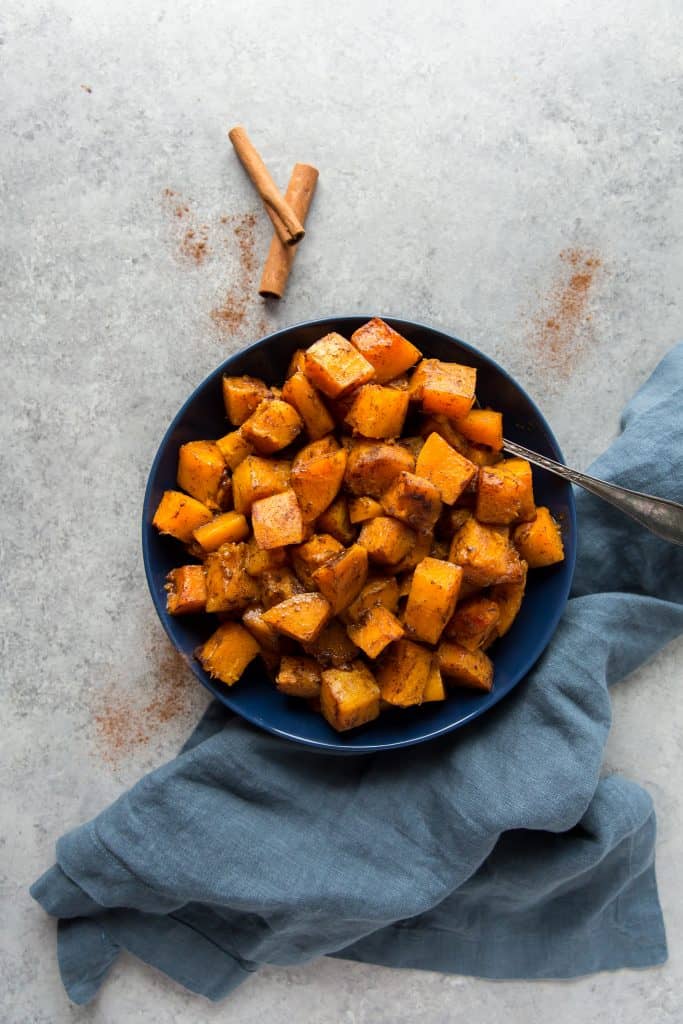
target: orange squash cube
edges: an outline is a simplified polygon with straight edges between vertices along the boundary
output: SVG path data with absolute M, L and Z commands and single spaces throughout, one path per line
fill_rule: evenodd
M 558 524 L 553 518 L 547 507 L 539 507 L 534 521 L 522 524 L 515 529 L 514 536 L 514 543 L 521 556 L 528 564 L 529 568 L 538 568 L 548 566 L 564 560 L 564 552 L 561 532 Z
M 383 655 L 377 675 L 381 696 L 389 704 L 404 707 L 421 704 L 423 698 L 424 690 L 430 674 L 432 658 L 432 652 L 419 644 L 406 639 L 400 639 L 391 645 Z
M 153 524 L 161 533 L 170 535 L 187 544 L 192 543 L 194 530 L 212 519 L 212 512 L 201 502 L 180 492 L 169 490 L 164 493 L 153 518 Z
M 460 604 L 447 625 L 445 634 L 448 639 L 469 650 L 486 647 L 496 636 L 496 629 L 500 616 L 500 610 L 498 604 L 489 598 L 478 596 L 464 601 Z
M 368 569 L 368 551 L 358 543 L 342 551 L 317 569 L 312 574 L 314 584 L 328 601 L 335 615 L 345 609 L 358 595 L 366 581 Z
M 297 496 L 305 522 L 312 522 L 320 516 L 336 497 L 341 487 L 347 463 L 347 453 L 344 448 L 340 448 L 333 442 L 324 439 L 312 443 L 301 450 L 295 458 L 292 467 L 291 484 Z
M 465 416 L 455 420 L 454 426 L 464 437 L 473 442 L 487 446 L 498 452 L 503 448 L 503 428 L 502 413 L 489 409 L 472 409 Z
M 259 645 L 254 638 L 241 624 L 234 622 L 225 622 L 215 632 L 197 651 L 197 657 L 205 671 L 213 678 L 217 678 L 230 687 L 237 682 L 250 662 L 260 653 Z
M 413 377 L 412 386 L 412 397 L 421 399 L 424 413 L 441 414 L 452 419 L 462 418 L 469 412 L 474 402 L 476 382 L 476 369 L 456 363 L 448 363 L 434 359 L 424 359 L 419 365 Z
M 321 687 L 321 671 L 314 659 L 304 656 L 284 656 L 281 661 L 278 673 L 276 677 L 276 686 L 279 691 L 293 697 L 308 698 L 314 698 L 319 696 Z
M 224 544 L 231 542 L 238 542 L 246 539 L 249 534 L 249 526 L 244 515 L 234 511 L 230 511 L 217 516 L 209 522 L 194 530 L 193 535 L 195 540 L 204 552 L 210 552 L 216 550 Z
M 396 476 L 403 471 L 411 472 L 414 468 L 415 461 L 410 451 L 399 445 L 386 442 L 357 441 L 352 444 L 349 451 L 344 483 L 353 494 L 374 497 L 379 499 Z
M 397 563 L 391 566 L 392 572 L 398 573 L 405 573 L 412 570 L 425 558 L 430 556 L 432 544 L 432 537 L 431 533 L 418 533 L 414 544 L 405 556 Z
M 262 617 L 279 632 L 303 643 L 311 643 L 319 634 L 331 616 L 331 609 L 329 603 L 322 595 L 313 593 L 305 593 L 294 595 L 268 609 Z
M 395 519 L 385 516 L 380 516 L 363 523 L 359 537 L 358 543 L 366 549 L 370 558 L 374 561 L 384 565 L 394 565 L 406 556 L 415 543 L 416 537 L 415 532 L 407 526 Z
M 375 378 L 375 372 L 373 367 L 350 342 L 337 333 L 330 333 L 307 349 L 305 356 L 305 374 L 318 389 L 331 398 L 337 398 Z
M 463 687 L 490 692 L 493 686 L 494 667 L 489 657 L 481 650 L 471 651 L 455 643 L 442 643 L 439 647 L 437 653 L 439 665 L 442 673 L 454 684 Z
M 527 574 L 527 563 L 523 562 L 524 571 L 522 580 L 515 583 L 508 583 L 498 584 L 490 589 L 490 598 L 498 604 L 499 616 L 496 628 L 496 636 L 503 636 L 508 632 L 520 610 L 525 591 Z
M 378 439 L 392 439 L 400 436 L 409 406 L 409 396 L 407 391 L 374 384 L 366 384 L 355 392 L 354 400 L 346 417 L 346 423 L 357 433 L 367 438 Z
M 225 506 L 230 497 L 231 489 L 225 461 L 219 447 L 213 441 L 193 441 L 181 446 L 179 452 L 177 478 L 178 486 L 209 508 L 216 510 Z
M 446 699 L 446 691 L 438 662 L 438 658 L 433 655 L 429 675 L 425 687 L 422 698 L 423 703 L 442 701 Z
M 316 662 L 325 667 L 339 667 L 348 666 L 359 657 L 359 650 L 351 640 L 339 619 L 335 618 L 330 621 L 313 641 L 303 645 L 305 652 L 315 658 Z
M 477 496 L 475 510 L 476 517 L 482 522 L 504 525 L 523 519 L 534 519 L 535 513 L 531 467 L 526 460 L 516 459 L 499 462 L 493 466 L 480 468 L 477 480 Z
M 281 565 L 274 568 L 270 568 L 264 571 L 259 578 L 262 603 L 269 609 L 295 596 L 306 593 L 306 589 L 287 565 Z
M 206 586 L 204 566 L 192 564 L 176 568 L 169 572 L 166 578 L 165 589 L 167 593 L 167 610 L 171 615 L 192 614 L 205 611 L 206 602 Z
M 353 497 L 349 502 L 349 516 L 351 523 L 355 524 L 361 522 L 374 518 L 378 515 L 383 514 L 382 504 L 374 498 L 367 496 Z
M 245 571 L 250 575 L 256 578 L 260 577 L 266 572 L 282 568 L 287 563 L 287 551 L 283 548 L 265 550 L 260 548 L 252 536 L 244 545 L 244 561 Z
M 388 609 L 381 605 L 376 605 L 363 613 L 357 624 L 351 624 L 347 626 L 347 632 L 352 641 L 371 659 L 376 659 L 388 645 L 404 636 L 404 629 L 400 622 Z
M 357 622 L 362 618 L 363 614 L 373 607 L 382 606 L 395 615 L 398 605 L 399 592 L 397 580 L 393 577 L 382 577 L 369 580 L 360 592 L 358 596 L 348 607 L 346 616 L 350 622 Z
M 341 543 L 345 545 L 352 544 L 356 538 L 356 531 L 350 521 L 348 503 L 345 496 L 339 495 L 319 517 L 316 522 L 316 529 L 328 533 Z
M 285 400 L 276 399 L 265 399 L 242 425 L 241 430 L 244 437 L 261 454 L 271 454 L 286 447 L 296 438 L 303 428 L 303 422 L 296 409 Z
M 242 614 L 242 622 L 245 627 L 252 635 L 258 643 L 267 666 L 272 669 L 279 664 L 281 647 L 281 637 L 274 628 L 263 620 L 264 607 L 259 606 L 252 606 Z
M 457 451 L 438 433 L 433 432 L 427 438 L 418 456 L 415 471 L 416 475 L 427 480 L 436 487 L 442 500 L 449 505 L 454 504 L 477 474 L 477 467 Z
M 357 661 L 347 668 L 333 668 L 323 671 L 320 697 L 321 701 L 321 711 L 328 722 L 336 731 L 346 731 L 366 723 L 378 717 L 380 692 L 376 680 L 368 668 L 361 661 Z
M 302 349 L 298 349 L 293 354 L 290 361 L 286 375 L 287 379 L 294 375 L 296 372 L 305 372 L 305 351 Z
M 453 538 L 449 555 L 449 562 L 462 566 L 466 581 L 480 587 L 506 582 L 518 582 L 523 578 L 524 572 L 523 564 L 517 552 L 510 542 L 507 528 L 481 524 L 471 516 Z
M 265 459 L 258 456 L 248 456 L 236 467 L 232 478 L 234 509 L 245 515 L 249 513 L 255 501 L 286 490 L 290 487 L 291 462 L 284 460 Z
M 332 431 L 334 427 L 334 420 L 311 382 L 303 372 L 296 372 L 287 379 L 283 388 L 283 398 L 296 409 L 304 424 L 309 437 L 313 440 L 319 439 Z
M 255 539 L 258 546 L 266 550 L 301 543 L 304 535 L 304 526 L 302 514 L 294 490 L 290 489 L 255 501 L 252 506 L 251 519 Z
M 254 449 L 247 441 L 241 431 L 238 429 L 227 434 L 217 440 L 216 445 L 220 450 L 227 465 L 233 471 L 247 456 L 253 453 Z
M 458 598 L 463 572 L 459 566 L 427 556 L 416 566 L 412 580 L 405 612 L 405 624 L 408 631 L 417 639 L 432 644 L 437 643 L 446 624 L 453 614 Z
M 234 612 L 244 610 L 248 604 L 258 598 L 258 589 L 256 581 L 245 572 L 245 544 L 228 543 L 208 555 L 205 563 L 206 573 L 206 612 Z
M 262 400 L 269 396 L 270 390 L 262 380 L 247 375 L 239 377 L 224 376 L 222 381 L 224 403 L 228 419 L 235 426 L 241 426 L 256 409 Z
M 292 550 L 292 562 L 295 573 L 307 590 L 315 590 L 315 585 L 312 573 L 344 550 L 342 544 L 329 534 L 315 534 L 311 539 Z
M 442 506 L 439 490 L 428 480 L 421 476 L 407 472 L 400 472 L 381 498 L 382 507 L 387 514 L 405 523 L 420 532 L 430 531 L 439 517 Z
M 421 353 L 415 346 L 379 318 L 373 318 L 354 332 L 351 337 L 351 342 L 372 365 L 375 371 L 375 378 L 378 383 L 384 383 L 400 376 L 416 363 Z

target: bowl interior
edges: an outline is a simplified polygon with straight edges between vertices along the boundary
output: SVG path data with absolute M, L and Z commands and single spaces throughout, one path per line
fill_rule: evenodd
M 356 316 L 319 320 L 281 330 L 229 358 L 199 385 L 178 413 L 162 441 L 150 472 L 143 508 L 143 555 L 148 582 L 158 614 L 169 636 L 203 685 L 226 705 L 260 727 L 297 741 L 342 753 L 357 753 L 416 744 L 462 725 L 498 702 L 525 676 L 549 642 L 566 603 L 574 569 L 576 542 L 574 499 L 570 485 L 546 472 L 534 469 L 534 488 L 538 505 L 547 505 L 562 525 L 566 559 L 562 564 L 530 573 L 525 600 L 513 627 L 491 650 L 495 667 L 494 686 L 490 694 L 454 690 L 445 702 L 427 704 L 419 708 L 383 712 L 379 719 L 347 734 L 338 734 L 302 701 L 285 697 L 277 691 L 257 659 L 249 667 L 240 681 L 231 688 L 209 678 L 192 654 L 217 626 L 213 615 L 171 617 L 166 613 L 164 584 L 167 572 L 189 560 L 182 546 L 172 538 L 158 534 L 151 521 L 164 489 L 174 489 L 179 446 L 187 441 L 218 437 L 229 430 L 222 400 L 222 373 L 255 375 L 274 385 L 282 382 L 292 353 L 334 330 L 347 337 L 370 316 Z M 518 384 L 492 360 L 462 342 L 439 331 L 407 321 L 385 318 L 393 327 L 414 343 L 426 356 L 476 366 L 478 373 L 477 395 L 481 403 L 503 411 L 506 437 L 562 462 L 561 453 L 549 427 L 539 410 Z

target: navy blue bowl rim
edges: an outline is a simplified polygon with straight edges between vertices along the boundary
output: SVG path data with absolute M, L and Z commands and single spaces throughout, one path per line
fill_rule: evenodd
M 568 487 L 568 517 L 569 534 L 574 540 L 568 553 L 571 565 L 565 567 L 566 581 L 562 599 L 558 601 L 553 615 L 548 618 L 540 630 L 526 667 L 516 682 L 496 699 L 495 690 L 490 695 L 490 701 L 451 723 L 415 737 L 387 742 L 360 744 L 350 747 L 342 744 L 303 737 L 270 723 L 259 716 L 246 713 L 231 700 L 229 689 L 224 693 L 204 672 L 198 662 L 190 658 L 189 665 L 197 679 L 221 702 L 244 719 L 273 734 L 320 751 L 350 755 L 357 755 L 397 749 L 433 740 L 469 723 L 492 708 L 511 693 L 531 670 L 549 644 L 567 604 L 574 574 L 576 558 L 576 508 L 573 489 Z M 275 343 L 279 337 L 309 327 L 332 328 L 342 320 L 358 320 L 359 325 L 378 315 L 353 313 L 326 316 L 289 325 L 267 335 L 231 354 L 195 387 L 175 416 L 163 436 L 151 466 L 144 495 L 142 513 L 142 542 L 143 560 L 148 587 L 160 621 L 172 644 L 177 650 L 163 596 L 157 593 L 153 585 L 148 539 L 149 505 L 158 463 L 177 425 L 199 393 L 228 370 L 231 364 L 251 351 Z M 487 354 L 448 332 L 420 322 L 384 314 L 381 318 L 391 324 L 402 324 L 429 333 L 438 334 L 486 361 L 501 375 L 522 391 L 544 431 L 556 461 L 564 464 L 564 457 L 549 423 L 527 391 L 499 364 Z

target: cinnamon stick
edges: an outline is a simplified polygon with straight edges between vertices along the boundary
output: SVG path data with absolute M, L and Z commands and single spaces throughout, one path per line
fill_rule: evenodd
M 296 247 L 284 245 L 277 234 L 273 234 L 259 288 L 259 294 L 264 297 L 280 299 L 284 293 L 288 277 L 296 255 Z M 295 165 L 286 190 L 285 199 L 290 205 L 296 216 L 304 223 L 313 198 L 319 172 L 314 166 L 298 163 Z M 276 227 L 275 218 L 271 217 Z
M 243 126 L 235 126 L 228 134 L 234 148 L 246 171 L 265 205 L 281 241 L 286 245 L 296 245 L 304 236 L 305 232 L 303 226 L 289 204 L 282 196 L 269 173 L 262 159 L 250 140 Z

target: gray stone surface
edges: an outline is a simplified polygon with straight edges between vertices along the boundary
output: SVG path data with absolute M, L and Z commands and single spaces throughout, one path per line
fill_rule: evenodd
M 681 264 L 680 175 L 681 7 L 675 0 L 565 0 L 476 3 L 361 2 L 221 3 L 5 0 L 0 11 L 0 320 L 2 336 L 2 673 L 0 1019 L 4 1022 L 149 1022 L 293 1020 L 318 1024 L 456 1024 L 680 1021 L 683 953 L 681 745 L 680 646 L 670 648 L 617 690 L 607 764 L 647 784 L 660 813 L 658 871 L 672 954 L 662 969 L 599 976 L 565 984 L 495 983 L 323 961 L 294 970 L 266 969 L 219 1008 L 207 1005 L 128 957 L 120 959 L 95 1006 L 71 1007 L 58 981 L 54 926 L 26 895 L 29 882 L 51 862 L 56 835 L 90 816 L 148 769 L 171 757 L 206 703 L 203 693 L 170 650 L 147 594 L 140 555 L 139 516 L 146 474 L 160 437 L 185 395 L 225 356 L 269 328 L 332 312 L 390 312 L 448 328 L 502 361 L 538 397 L 570 459 L 584 467 L 615 435 L 620 408 L 680 333 Z M 285 302 L 264 309 L 254 286 L 271 231 L 226 141 L 228 126 L 246 122 L 280 184 L 296 160 L 311 160 L 321 169 L 320 187 Z M 255 270 L 239 259 L 232 218 L 255 212 Z M 583 291 L 568 292 L 567 249 L 600 259 Z M 200 265 L 178 251 L 184 231 L 206 225 L 210 252 Z M 233 330 L 219 330 L 209 315 L 230 288 L 244 318 Z M 560 314 L 553 359 L 546 322 Z

